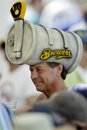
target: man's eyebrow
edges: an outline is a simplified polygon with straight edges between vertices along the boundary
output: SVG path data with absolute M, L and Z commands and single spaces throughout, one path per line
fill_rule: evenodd
M 28 68 L 31 69 L 29 70 L 33 69 L 33 66 L 32 66 Z

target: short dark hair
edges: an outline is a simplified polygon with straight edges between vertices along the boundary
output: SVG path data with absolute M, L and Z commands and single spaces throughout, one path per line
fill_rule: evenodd
M 61 77 L 65 80 L 67 73 L 67 71 L 63 65 L 63 71 L 62 69 Z M 48 66 L 51 66 L 49 67 L 53 68 L 60 64 L 61 63 L 51 62 L 47 62 Z

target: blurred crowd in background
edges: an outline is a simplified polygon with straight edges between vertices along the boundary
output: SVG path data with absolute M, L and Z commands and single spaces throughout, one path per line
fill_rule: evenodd
M 29 65 L 16 65 L 9 62 L 6 56 L 5 51 L 5 47 L 7 35 L 11 27 L 14 23 L 14 21 L 9 11 L 13 4 L 14 3 L 18 1 L 16 0 L 0 0 L 0 17 L 1 15 L 0 22 L 0 73 L 0 99 L 1 103 L 5 103 L 6 105 L 16 109 L 16 113 L 17 117 L 16 122 L 17 128 L 14 129 L 17 130 L 53 130 L 55 129 L 53 123 L 52 125 L 53 122 L 49 116 L 47 115 L 33 115 L 32 113 L 28 116 L 29 115 L 25 113 L 32 105 L 37 99 L 41 92 L 38 92 L 35 87 L 30 77 Z M 32 22 L 35 24 L 42 25 L 46 27 L 53 28 L 57 28 L 61 29 L 65 31 L 73 31 L 80 36 L 83 42 L 83 48 L 84 50 L 82 59 L 79 66 L 77 67 L 75 71 L 68 75 L 65 81 L 68 89 L 73 88 L 75 87 L 76 90 L 76 85 L 79 86 L 79 85 L 76 84 L 82 84 L 84 83 L 86 85 L 80 85 L 79 89 L 84 90 L 85 88 L 86 96 L 87 96 L 87 66 L 87 1 L 85 0 L 23 0 L 27 3 L 27 7 L 24 19 Z M 60 120 L 57 120 L 60 122 L 59 126 L 62 125 L 65 126 L 65 130 L 67 129 L 74 130 L 78 128 L 71 128 L 68 121 L 66 124 L 66 120 L 61 119 L 60 118 L 60 116 L 56 117 L 55 117 L 56 115 L 53 111 L 51 114 L 53 113 L 55 118 L 59 118 Z M 49 111 L 46 109 L 42 110 L 42 107 L 41 109 L 37 111 Z M 10 127 L 7 129 L 3 129 L 5 130 L 9 130 L 12 128 Z M 18 115 L 21 114 L 24 113 L 24 115 Z M 80 126 L 83 127 L 84 125 Z M 80 130 L 80 128 L 77 129 Z M 50 112 L 45 112 L 48 113 Z M 1 114 L 0 117 L 1 119 Z M 49 123 L 48 121 L 49 118 Z M 41 122 L 42 124 L 39 123 Z

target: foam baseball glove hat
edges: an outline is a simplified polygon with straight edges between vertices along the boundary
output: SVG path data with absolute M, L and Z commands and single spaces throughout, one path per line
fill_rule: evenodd
M 15 3 L 11 9 L 11 12 L 15 21 L 15 25 L 10 29 L 7 39 L 7 42 L 5 47 L 6 53 L 7 56 L 10 61 L 11 62 L 15 64 L 26 64 L 33 65 L 38 63 L 51 62 L 55 62 L 60 63 L 64 66 L 68 73 L 72 72 L 78 65 L 81 59 L 83 52 L 83 48 L 82 41 L 79 36 L 72 32 L 65 32 L 59 29 L 50 29 L 43 26 L 38 25 L 34 25 L 33 23 L 23 20 L 25 9 L 24 11 L 25 5 L 25 3 L 18 2 L 16 3 Z

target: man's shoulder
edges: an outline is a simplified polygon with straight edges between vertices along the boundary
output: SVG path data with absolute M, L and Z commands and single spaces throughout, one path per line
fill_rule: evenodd
M 47 99 L 46 95 L 44 94 L 40 94 L 37 99 L 37 101 L 41 101 Z

